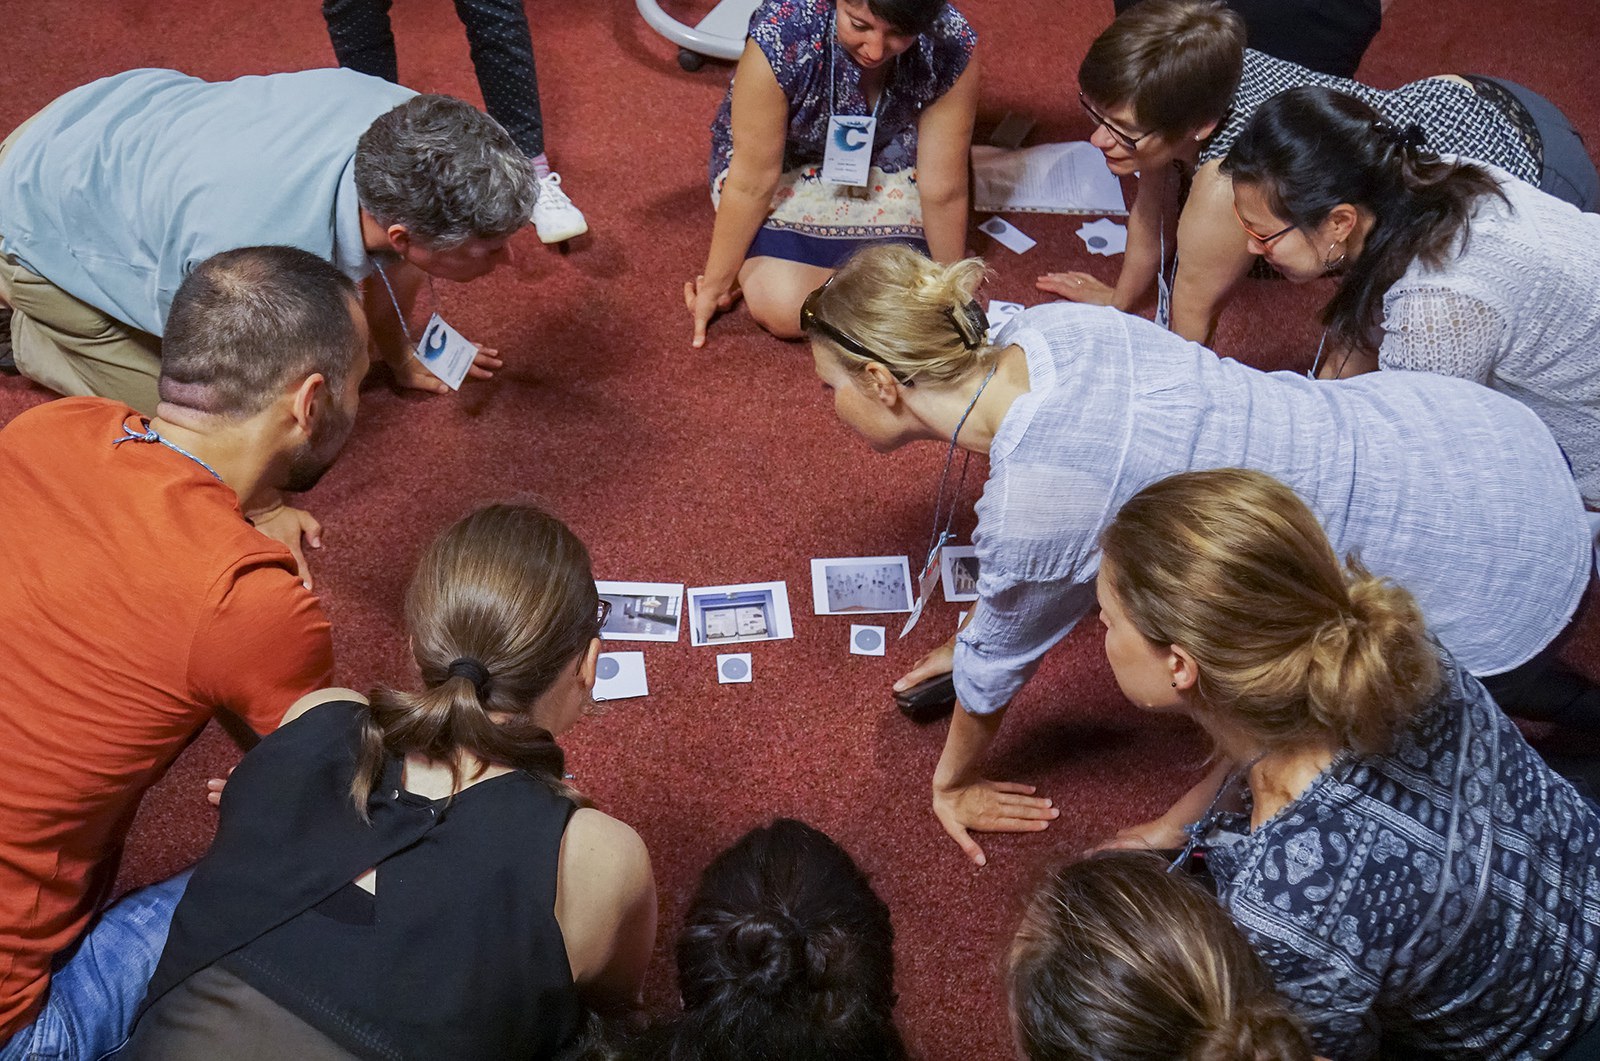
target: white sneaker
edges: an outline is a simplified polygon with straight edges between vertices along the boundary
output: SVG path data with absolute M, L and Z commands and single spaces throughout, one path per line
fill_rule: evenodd
M 538 197 L 532 213 L 532 220 L 541 241 L 546 244 L 559 243 L 585 233 L 589 229 L 584 217 L 561 188 L 561 176 L 555 172 L 546 177 L 538 180 Z

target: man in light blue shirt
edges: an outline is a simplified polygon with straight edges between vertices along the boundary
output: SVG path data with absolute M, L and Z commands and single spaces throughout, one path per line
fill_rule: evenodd
M 377 349 L 403 386 L 446 390 L 412 358 L 395 306 L 409 306 L 427 275 L 470 281 L 507 260 L 506 241 L 527 221 L 536 192 L 526 160 L 501 127 L 466 103 L 413 91 L 347 70 L 312 70 L 209 83 L 174 71 L 146 69 L 103 78 L 56 99 L 11 135 L 0 149 L 0 295 L 15 311 L 11 326 L 17 369 L 60 394 L 113 396 L 150 415 L 158 399 L 159 343 L 172 295 L 194 265 L 220 251 L 246 245 L 293 245 L 324 257 L 357 282 L 381 266 L 384 276 L 368 282 L 366 303 Z M 479 359 L 480 376 L 500 364 L 490 352 Z
M 537 190 L 526 159 L 500 125 L 462 101 L 412 91 L 353 71 L 331 69 L 246 77 L 214 84 L 170 70 L 144 69 L 104 78 L 59 97 L 0 143 L 0 312 L 8 306 L 15 367 L 21 374 L 60 394 L 112 397 L 149 416 L 161 399 L 189 403 L 182 379 L 160 379 L 160 341 L 173 295 L 193 267 L 220 251 L 252 245 L 291 245 L 321 256 L 363 286 L 375 358 L 387 362 L 400 386 L 439 392 L 449 389 L 416 359 L 404 317 L 430 276 L 467 282 L 509 260 L 508 240 L 529 218 Z M 301 535 L 315 539 L 318 525 L 309 516 L 280 504 L 249 514 L 260 529 L 288 544 L 302 562 Z M 483 379 L 502 364 L 492 349 L 479 348 L 471 374 Z

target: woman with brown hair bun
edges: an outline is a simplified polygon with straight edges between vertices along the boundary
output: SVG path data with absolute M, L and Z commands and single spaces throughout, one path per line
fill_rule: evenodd
M 1324 1054 L 1341 1059 L 1392 1057 L 1555 1058 L 1600 1028 L 1600 812 L 1536 754 L 1480 684 L 1428 635 L 1418 604 L 1405 589 L 1368 572 L 1354 557 L 1342 566 L 1312 512 L 1287 486 L 1257 471 L 1223 469 L 1172 476 L 1142 490 L 1123 506 L 1104 533 L 1097 589 L 1108 657 L 1122 692 L 1140 708 L 1192 718 L 1216 744 L 1216 767 L 1163 817 L 1120 834 L 1117 845 L 1180 850 L 1174 868 L 1201 849 L 1223 905 L 1246 935 Z
M 1012 1026 L 1019 1051 L 1029 1061 L 1174 1061 L 1310 1061 L 1313 1056 L 1304 1029 L 1277 993 L 1270 974 L 1214 898 L 1186 875 L 1169 873 L 1163 861 L 1147 853 L 1113 852 L 1061 866 L 1051 872 L 1029 901 L 1007 959 L 1007 981 Z
M 603 615 L 585 547 L 561 521 L 534 506 L 493 504 L 460 520 L 429 547 L 406 594 L 406 620 L 422 691 L 375 690 L 369 699 L 340 688 L 309 695 L 289 711 L 283 726 L 247 755 L 223 791 L 218 836 L 181 900 L 128 1057 L 260 1059 L 554 1057 L 578 1036 L 584 1004 L 624 1008 L 636 1002 L 655 938 L 655 894 L 648 854 L 630 827 L 581 803 L 563 780 L 563 754 L 554 739 L 575 724 L 591 701 Z

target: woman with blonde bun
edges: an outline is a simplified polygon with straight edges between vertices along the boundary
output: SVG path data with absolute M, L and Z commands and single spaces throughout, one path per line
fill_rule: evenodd
M 987 780 L 981 763 L 1011 701 L 1047 651 L 1093 608 L 1100 534 L 1121 505 L 1149 482 L 1186 470 L 1245 465 L 1284 478 L 1308 500 L 1341 550 L 1359 548 L 1372 565 L 1415 591 L 1437 636 L 1472 674 L 1516 675 L 1565 628 L 1589 580 L 1590 542 L 1587 521 L 1564 457 L 1536 416 L 1514 400 L 1465 381 L 1423 374 L 1380 373 L 1330 384 L 1287 373 L 1264 373 L 1216 355 L 1144 320 L 1106 308 L 1057 303 L 1023 311 L 990 342 L 976 297 L 985 269 L 976 259 L 943 266 L 906 247 L 880 246 L 860 251 L 806 300 L 801 316 L 819 375 L 841 420 L 882 453 L 919 441 L 948 446 L 952 482 L 957 448 L 989 458 L 972 541 L 979 561 L 978 600 L 964 629 L 898 680 L 897 690 L 952 671 L 958 705 L 933 782 L 933 807 L 949 835 L 980 865 L 986 860 L 971 831 L 1038 831 L 1057 813 L 1030 785 Z M 939 484 L 927 483 L 932 508 Z
M 1031 897 L 1009 951 L 1006 973 L 1012 1027 L 1020 1055 L 1031 1061 L 1174 1061 L 1311 1061 L 1313 1056 L 1304 1028 L 1276 991 L 1270 974 L 1213 896 L 1186 875 L 1169 873 L 1165 863 L 1149 853 L 1111 852 L 1053 869 Z
M 1290 487 L 1255 470 L 1222 469 L 1175 475 L 1145 488 L 1122 507 L 1103 535 L 1097 588 L 1107 656 L 1123 694 L 1146 711 L 1183 713 L 1215 742 L 1217 766 L 1163 817 L 1120 834 L 1115 844 L 1180 850 L 1173 868 L 1201 849 L 1222 901 L 1307 1026 L 1319 1051 L 1344 1060 L 1386 1056 L 1501 1059 L 1559 1057 L 1600 1027 L 1600 812 L 1536 754 L 1486 691 L 1428 632 L 1419 603 L 1399 584 L 1373 575 L 1353 555 L 1342 565 L 1313 513 Z

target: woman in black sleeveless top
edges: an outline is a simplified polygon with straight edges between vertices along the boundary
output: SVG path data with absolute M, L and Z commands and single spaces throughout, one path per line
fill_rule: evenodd
M 496 505 L 462 519 L 430 547 L 407 593 L 407 622 L 423 692 L 332 690 L 308 696 L 291 710 L 282 727 L 248 755 L 226 785 L 216 844 L 194 872 L 125 1057 L 174 1059 L 551 1057 L 576 1038 L 585 1004 L 634 1003 L 654 942 L 656 904 L 648 854 L 631 828 L 579 803 L 563 782 L 563 757 L 553 738 L 579 720 L 593 688 L 602 618 L 586 549 L 559 520 L 533 507 Z

